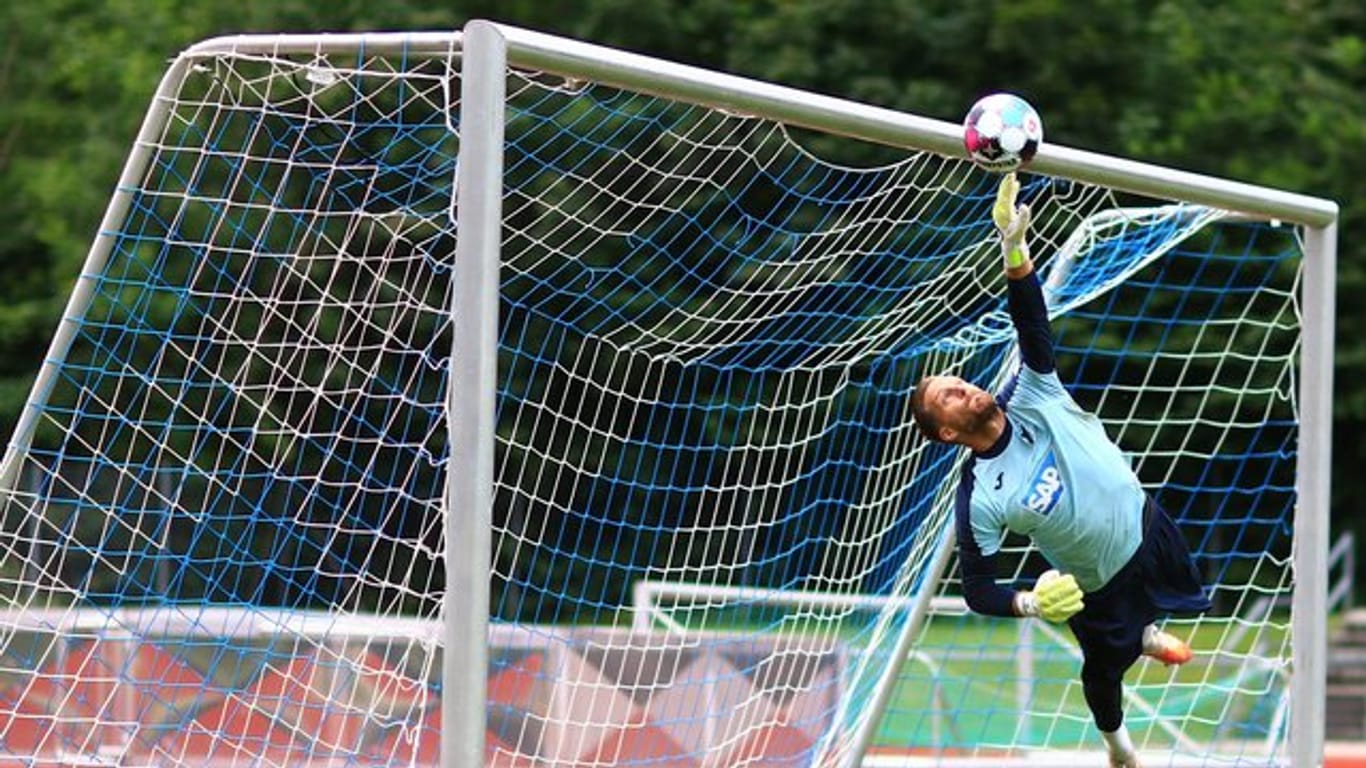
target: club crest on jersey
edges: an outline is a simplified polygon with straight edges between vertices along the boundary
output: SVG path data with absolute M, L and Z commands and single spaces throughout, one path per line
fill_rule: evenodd
M 1046 516 L 1054 509 L 1064 489 L 1061 474 L 1057 467 L 1054 453 L 1049 450 L 1044 461 L 1038 469 L 1026 495 L 1022 500 L 1023 504 L 1032 511 Z

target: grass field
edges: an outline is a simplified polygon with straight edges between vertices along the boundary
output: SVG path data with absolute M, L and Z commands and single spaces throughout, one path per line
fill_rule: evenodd
M 1011 621 L 939 616 L 932 622 L 903 666 L 895 692 L 875 739 L 881 748 L 980 748 L 994 746 L 1030 746 L 1055 749 L 1094 744 L 1095 735 L 1079 684 L 1080 661 L 1065 629 L 1055 637 L 1036 628 L 1024 635 L 1029 647 L 1022 648 L 1021 624 Z M 1173 748 L 1185 740 L 1196 743 L 1263 740 L 1275 719 L 1285 681 L 1275 664 L 1246 663 L 1250 637 L 1229 648 L 1227 626 L 1224 621 L 1203 621 L 1198 624 L 1176 626 L 1172 630 L 1188 638 L 1198 653 L 1193 661 L 1176 670 L 1142 659 L 1126 677 L 1126 721 L 1140 744 Z M 1284 625 L 1278 621 L 1260 635 L 1262 646 L 1275 649 L 1275 655 L 1287 654 Z

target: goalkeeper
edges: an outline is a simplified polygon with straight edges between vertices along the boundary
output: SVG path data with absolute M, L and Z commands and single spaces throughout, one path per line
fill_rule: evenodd
M 1132 740 L 1123 725 L 1122 682 L 1126 670 L 1143 654 L 1169 664 L 1182 664 L 1192 656 L 1187 644 L 1153 625 L 1163 613 L 1199 613 L 1210 608 L 1196 567 L 1176 525 L 1145 493 L 1123 453 L 1107 436 L 1099 420 L 1076 404 L 1063 387 L 1055 369 L 1054 348 L 1042 291 L 1024 240 L 1030 213 L 1027 206 L 1014 204 L 1020 184 L 1013 173 L 1002 178 L 993 212 L 1005 260 L 1008 308 L 1018 337 L 1022 367 L 996 397 L 956 376 L 928 376 L 918 381 L 910 403 L 919 429 L 928 439 L 967 447 L 971 452 L 963 466 L 956 499 L 957 540 L 966 600 L 972 611 L 993 616 L 1037 616 L 1052 622 L 1067 621 L 1084 655 L 1081 676 L 1086 702 L 1105 741 L 1113 768 L 1132 768 L 1138 765 Z M 1029 536 L 1054 569 L 1041 575 L 1032 590 L 1014 591 L 996 583 L 996 556 L 1006 530 Z

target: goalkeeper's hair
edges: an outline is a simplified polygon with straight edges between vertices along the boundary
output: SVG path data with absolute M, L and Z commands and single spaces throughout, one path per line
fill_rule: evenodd
M 946 443 L 939 434 L 940 422 L 926 407 L 925 399 L 926 383 L 930 376 L 922 376 L 916 384 L 913 390 L 910 402 L 913 418 L 921 435 L 925 438 L 934 442 L 941 443 Z

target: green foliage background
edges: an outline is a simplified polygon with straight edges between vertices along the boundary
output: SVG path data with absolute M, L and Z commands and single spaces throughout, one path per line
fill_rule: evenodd
M 1334 481 L 1334 527 L 1366 532 L 1360 499 L 1366 498 L 1366 384 L 1366 242 L 1357 236 L 1366 224 L 1366 6 L 1352 0 L 1236 0 L 1229 2 L 1098 0 L 1085 6 L 1056 0 L 964 3 L 954 0 L 472 0 L 317 3 L 299 0 L 14 0 L 0 7 L 0 270 L 0 434 L 8 439 L 151 96 L 169 59 L 195 41 L 216 35 L 257 32 L 454 29 L 473 18 L 486 18 L 956 122 L 976 95 L 1005 88 L 1026 95 L 1044 114 L 1051 142 L 1335 199 L 1343 207 L 1339 229 Z

